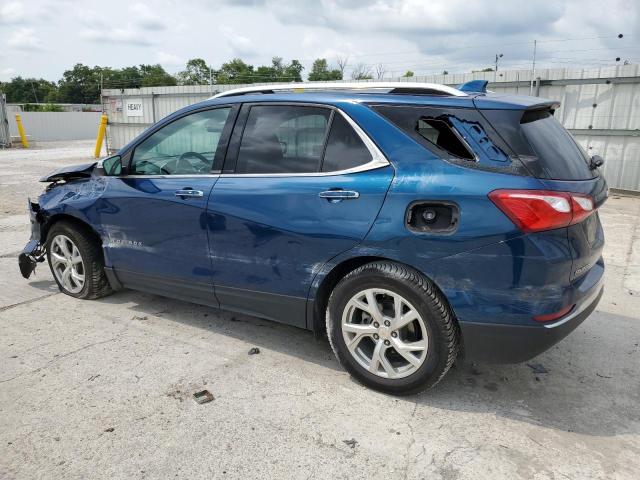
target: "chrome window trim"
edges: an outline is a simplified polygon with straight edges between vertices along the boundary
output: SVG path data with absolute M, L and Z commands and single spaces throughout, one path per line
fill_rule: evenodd
M 109 176 L 106 177 L 110 178 L 119 178 L 123 179 L 132 178 L 157 179 L 161 179 L 165 178 L 169 179 L 178 178 L 217 178 L 222 174 L 213 174 L 209 173 L 207 174 L 178 174 L 174 175 L 158 174 L 149 175 L 135 174 L 129 175 Z
M 223 173 L 219 176 L 222 178 L 239 177 L 247 178 L 256 177 L 266 177 L 270 178 L 277 177 L 319 177 L 340 175 L 356 173 L 377 169 L 390 165 L 390 163 L 374 142 L 350 116 L 337 107 L 333 107 L 334 111 L 338 111 L 347 122 L 354 130 L 369 151 L 372 157 L 371 161 L 359 166 L 348 169 L 326 172 L 277 173 L 251 173 L 247 174 Z
M 362 172 L 377 169 L 391 165 L 391 164 L 373 141 L 351 117 L 340 109 L 329 105 L 319 105 L 319 106 L 339 112 L 342 116 L 353 129 L 369 151 L 372 157 L 371 161 L 359 166 L 348 169 L 326 172 L 279 173 L 259 173 L 247 174 L 225 173 L 189 174 L 178 174 L 174 175 L 158 174 L 149 175 L 135 174 L 112 176 L 115 178 L 143 178 L 147 179 L 182 178 L 219 178 L 242 177 L 247 178 L 256 177 L 258 178 L 263 177 L 270 178 L 279 177 L 283 178 L 288 177 L 320 177 L 342 175 Z

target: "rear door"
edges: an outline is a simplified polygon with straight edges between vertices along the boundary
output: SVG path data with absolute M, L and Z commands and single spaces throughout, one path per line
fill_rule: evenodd
M 338 110 L 322 106 L 291 104 L 245 104 L 236 123 L 223 173 L 213 189 L 208 206 L 213 278 L 217 297 L 222 307 L 242 311 L 304 327 L 307 296 L 312 279 L 326 261 L 358 244 L 365 236 L 379 212 L 393 176 L 393 170 L 381 153 L 353 120 Z

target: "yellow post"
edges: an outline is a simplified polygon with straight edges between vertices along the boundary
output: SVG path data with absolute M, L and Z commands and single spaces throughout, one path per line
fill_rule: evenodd
M 94 155 L 95 158 L 99 158 L 100 156 L 101 149 L 105 134 L 106 130 L 107 122 L 107 114 L 102 114 L 101 119 L 97 135 L 95 148 Z
M 29 148 L 29 146 L 22 122 L 19 114 L 15 114 L 15 118 L 19 134 L 21 139 L 21 143 L 24 148 Z

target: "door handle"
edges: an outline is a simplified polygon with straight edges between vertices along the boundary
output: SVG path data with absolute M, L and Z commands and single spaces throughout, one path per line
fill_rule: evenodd
M 184 188 L 186 189 L 181 189 L 176 191 L 174 196 L 181 198 L 199 198 L 203 197 L 204 193 L 203 192 L 199 190 L 195 190 L 191 188 Z
M 344 200 L 358 199 L 360 195 L 359 192 L 351 190 L 339 190 L 330 190 L 324 191 L 319 193 L 319 197 L 324 198 L 331 202 L 335 203 Z

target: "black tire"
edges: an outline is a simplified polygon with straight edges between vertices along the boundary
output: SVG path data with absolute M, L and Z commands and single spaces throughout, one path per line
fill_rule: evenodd
M 85 229 L 67 221 L 59 221 L 50 228 L 47 237 L 46 249 L 48 262 L 54 278 L 61 292 L 73 297 L 83 299 L 97 299 L 111 294 L 112 290 L 104 271 L 104 259 L 100 244 L 93 234 L 92 234 Z M 84 286 L 79 292 L 74 293 L 66 289 L 63 284 L 59 281 L 53 270 L 51 255 L 51 244 L 54 238 L 61 234 L 67 236 L 75 245 L 79 250 L 84 268 Z
M 387 261 L 380 261 L 367 264 L 352 271 L 339 282 L 331 293 L 326 312 L 327 332 L 331 346 L 340 363 L 357 380 L 367 386 L 383 392 L 398 395 L 407 395 L 416 393 L 436 385 L 445 375 L 456 359 L 459 345 L 459 328 L 447 301 L 431 281 L 415 270 L 406 266 Z M 428 340 L 428 348 L 423 362 L 415 372 L 403 378 L 384 378 L 370 372 L 356 361 L 346 346 L 342 331 L 342 314 L 350 299 L 359 292 L 368 288 L 382 288 L 396 293 L 408 300 L 421 315 L 427 330 Z

